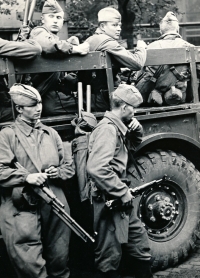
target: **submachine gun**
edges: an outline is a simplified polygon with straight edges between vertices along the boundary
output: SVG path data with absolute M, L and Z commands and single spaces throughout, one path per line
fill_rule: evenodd
M 80 237 L 86 242 L 88 241 L 88 238 L 91 242 L 95 242 L 95 239 L 91 236 L 74 220 L 64 209 L 65 206 L 64 205 L 49 188 L 45 186 L 37 187 L 32 186 L 33 191 L 37 194 L 52 207 L 52 210 L 65 224 Z M 24 168 L 19 162 L 15 162 L 15 166 L 19 169 L 20 168 Z M 42 193 L 46 193 L 45 194 L 41 194 L 41 192 L 42 190 Z M 96 236 L 96 231 L 95 234 Z
M 130 193 L 132 194 L 133 198 L 135 198 L 143 194 L 145 190 L 146 190 L 154 186 L 159 185 L 166 180 L 167 176 L 168 175 L 164 175 L 162 179 L 156 180 L 154 180 L 150 182 L 144 184 L 140 186 L 134 188 L 130 188 Z M 121 199 L 117 199 L 113 200 L 109 200 L 105 202 L 105 207 L 110 210 L 120 207 L 122 204 Z

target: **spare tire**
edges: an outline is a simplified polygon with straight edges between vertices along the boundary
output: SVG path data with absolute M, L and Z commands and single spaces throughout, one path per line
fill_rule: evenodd
M 200 227 L 199 223 L 200 215 L 200 211 L 198 191 L 200 186 L 200 175 L 199 170 L 195 169 L 194 165 L 183 156 L 172 151 L 158 151 L 147 153 L 135 159 L 145 181 L 140 178 L 137 171 L 133 165 L 129 165 L 128 170 L 128 177 L 131 181 L 133 187 L 155 180 L 160 179 L 166 174 L 168 178 L 159 185 L 155 185 L 145 191 L 138 201 L 138 213 L 147 231 L 150 243 L 152 258 L 152 268 L 155 270 L 164 269 L 170 266 L 173 266 L 182 261 L 186 258 L 191 250 L 195 248 L 195 242 L 200 236 Z

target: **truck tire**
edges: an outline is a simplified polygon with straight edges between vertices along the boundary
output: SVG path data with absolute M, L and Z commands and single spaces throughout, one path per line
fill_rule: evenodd
M 147 231 L 150 243 L 152 258 L 152 270 L 162 270 L 170 266 L 174 266 L 187 258 L 188 254 L 195 248 L 195 242 L 200 236 L 200 211 L 198 191 L 200 188 L 200 175 L 199 170 L 195 169 L 194 165 L 183 156 L 172 151 L 168 151 L 156 150 L 158 151 L 146 153 L 136 159 L 139 168 L 144 179 L 144 181 L 141 180 L 137 171 L 132 164 L 128 169 L 128 177 L 131 181 L 133 187 L 155 180 L 160 179 L 167 174 L 167 179 L 159 185 L 156 185 L 146 190 L 138 200 L 138 214 Z

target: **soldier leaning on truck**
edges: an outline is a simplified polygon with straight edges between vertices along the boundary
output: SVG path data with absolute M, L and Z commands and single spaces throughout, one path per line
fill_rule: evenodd
M 19 278 L 47 278 L 45 277 L 65 278 L 69 278 L 68 257 L 68 251 L 70 235 L 70 230 L 52 211 L 51 207 L 42 199 L 32 191 L 31 186 L 36 189 L 45 183 L 55 193 L 58 198 L 65 206 L 65 210 L 69 213 L 69 207 L 62 188 L 64 185 L 63 181 L 70 178 L 74 175 L 74 170 L 71 162 L 66 163 L 63 146 L 61 139 L 55 130 L 42 124 L 40 120 L 42 108 L 41 97 L 37 90 L 31 86 L 20 84 L 14 84 L 11 88 L 9 92 L 19 114 L 12 126 L 6 127 L 0 132 L 0 181 L 1 195 L 0 218 L 0 225 L 3 238 L 5 242 L 10 260 Z M 23 168 L 16 168 L 14 162 L 20 163 Z
M 42 49 L 42 53 L 48 55 L 48 54 L 61 55 L 77 54 L 84 55 L 88 53 L 89 49 L 88 43 L 79 44 L 78 38 L 73 36 L 66 41 L 64 40 L 60 40 L 57 34 L 61 29 L 63 25 L 64 19 L 64 13 L 62 9 L 58 3 L 54 0 L 47 0 L 44 4 L 42 11 L 42 21 L 43 25 L 33 29 L 30 34 L 30 38 L 34 39 L 41 45 Z M 66 91 L 62 92 L 59 85 L 62 75 L 59 71 L 55 73 L 47 73 L 33 76 L 31 81 L 34 87 L 38 89 L 42 97 L 43 105 L 43 116 L 55 115 L 59 115 L 73 112 L 77 112 L 77 101 L 73 94 L 71 94 L 71 90 Z
M 15 41 L 8 41 L 0 38 L 0 57 L 18 58 L 21 59 L 30 59 L 36 56 L 37 55 L 41 54 L 41 47 L 36 41 L 29 39 L 31 40 Z M 0 79 L 0 122 L 8 121 L 13 119 L 12 113 L 11 102 L 10 97 L 8 93 L 9 89 L 8 88 L 7 80 L 6 78 L 1 76 Z M 22 29 L 21 36 L 23 39 L 23 31 Z
M 111 54 L 114 59 L 119 62 L 121 66 L 130 68 L 132 70 L 139 71 L 144 66 L 146 59 L 146 49 L 145 51 L 146 44 L 142 41 L 138 41 L 137 47 L 133 53 L 125 49 L 117 40 L 119 39 L 121 30 L 121 16 L 119 12 L 115 9 L 110 7 L 106 7 L 108 8 L 101 9 L 98 14 L 98 27 L 94 35 L 90 37 L 86 40 L 90 46 L 90 51 L 106 51 Z M 81 81 L 86 84 L 91 84 L 92 96 L 92 110 L 102 112 L 110 109 L 109 104 L 109 97 L 108 93 L 107 80 L 105 70 L 99 70 L 97 71 L 93 71 L 92 74 L 79 73 L 80 82 Z M 117 74 L 120 69 L 118 68 L 113 70 L 114 79 L 116 87 L 118 84 Z
M 138 107 L 142 102 L 142 98 L 140 93 L 135 87 L 125 84 L 120 84 L 118 88 L 114 91 L 112 101 L 112 110 L 105 113 L 104 117 L 97 125 L 91 134 L 89 144 L 89 155 L 87 165 L 87 169 L 88 173 L 91 178 L 91 193 L 94 210 L 94 229 L 97 233 L 95 245 L 95 268 L 96 266 L 95 278 L 119 278 L 118 269 L 122 255 L 122 249 L 127 255 L 125 262 L 129 262 L 127 269 L 130 275 L 136 278 L 148 278 L 152 277 L 150 265 L 150 251 L 147 233 L 140 220 L 137 215 L 137 204 L 135 208 L 132 205 L 133 198 L 126 183 L 126 171 L 128 160 L 128 152 L 123 140 L 131 139 L 132 151 L 142 142 L 143 128 L 134 116 L 134 107 Z M 105 206 L 105 200 L 120 199 L 123 205 L 120 208 L 106 211 Z
M 144 104 L 154 105 L 158 106 L 163 105 L 174 105 L 184 103 L 186 100 L 186 96 L 187 82 L 190 78 L 190 74 L 189 69 L 187 65 L 176 65 L 175 67 L 172 65 L 165 65 L 163 70 L 157 78 L 153 90 L 150 90 L 151 86 L 149 86 L 149 80 L 154 74 L 158 68 L 157 66 L 146 67 L 143 76 L 136 86 L 139 90 L 143 96 Z M 179 24 L 178 20 L 173 12 L 168 12 L 165 17 L 161 20 L 160 25 L 160 31 L 161 35 L 157 40 L 153 42 L 148 45 L 148 49 L 176 48 L 191 46 L 194 46 L 183 40 L 179 32 Z

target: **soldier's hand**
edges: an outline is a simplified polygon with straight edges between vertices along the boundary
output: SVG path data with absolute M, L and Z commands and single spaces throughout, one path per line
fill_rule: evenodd
M 31 29 L 29 26 L 22 26 L 20 29 L 20 36 L 21 40 L 23 40 L 27 39 L 30 33 Z
M 79 41 L 78 37 L 74 36 L 72 36 L 66 40 L 68 41 L 66 42 L 72 43 L 70 44 L 78 46 L 79 45 Z
M 46 181 L 47 177 L 46 173 L 32 173 L 34 174 L 29 174 L 26 179 L 26 182 L 32 185 L 40 186 L 41 185 Z
M 138 40 L 137 43 L 137 47 L 139 47 L 147 49 L 147 44 L 142 40 Z
M 133 207 L 133 197 L 130 190 L 129 188 L 128 190 L 124 196 L 122 198 L 121 196 L 122 206 L 126 208 L 130 208 Z
M 59 177 L 58 174 L 58 168 L 54 166 L 51 166 L 47 169 L 45 169 L 45 172 L 48 177 L 53 178 L 58 178 Z
M 138 126 L 140 126 L 140 124 L 136 118 L 132 118 L 131 124 L 130 122 L 128 126 L 129 131 L 135 131 L 133 130 L 137 129 Z
M 85 43 L 80 44 L 77 46 L 73 46 L 73 53 L 77 53 L 81 55 L 86 55 L 89 51 L 89 43 L 87 42 L 83 42 Z

